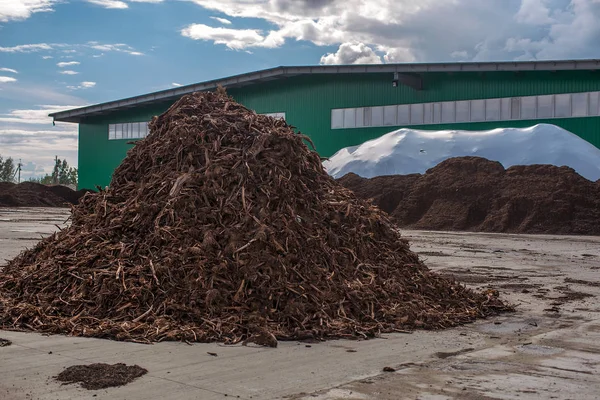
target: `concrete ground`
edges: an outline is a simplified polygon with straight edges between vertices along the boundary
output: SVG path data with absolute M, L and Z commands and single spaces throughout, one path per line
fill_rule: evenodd
M 389 335 L 368 341 L 331 341 L 323 343 L 282 342 L 277 349 L 250 347 L 226 347 L 216 344 L 165 343 L 145 345 L 104 340 L 0 331 L 0 337 L 13 341 L 12 346 L 0 347 L 0 399 L 221 399 L 225 398 L 318 400 L 357 399 L 600 399 L 600 308 L 597 297 L 600 293 L 600 237 L 539 236 L 407 231 L 403 234 L 431 268 L 444 274 L 450 274 L 471 287 L 496 287 L 504 298 L 518 306 L 515 313 L 444 331 Z M 64 224 L 69 210 L 45 209 L 0 209 L 0 260 L 15 256 L 23 248 L 34 245 L 39 237 L 51 233 Z M 106 390 L 88 391 L 73 385 L 62 385 L 51 379 L 67 366 L 96 362 L 137 364 L 149 370 L 148 374 L 125 386 Z M 393 367 L 396 372 L 383 372 L 383 367 Z

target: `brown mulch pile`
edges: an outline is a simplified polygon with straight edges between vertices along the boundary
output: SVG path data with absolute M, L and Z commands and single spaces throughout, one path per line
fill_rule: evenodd
M 477 157 L 460 157 L 446 160 L 422 174 L 386 176 L 369 179 L 362 178 L 354 174 L 349 174 L 339 179 L 339 183 L 354 191 L 357 196 L 364 199 L 372 199 L 375 204 L 388 213 L 400 227 L 431 230 L 454 230 L 543 234 L 571 234 L 600 235 L 600 184 L 583 178 L 571 168 L 545 165 L 515 166 L 505 169 L 500 163 Z
M 385 214 L 334 181 L 323 169 L 319 155 L 306 146 L 307 139 L 282 121 L 253 113 L 221 92 L 188 94 L 150 124 L 150 136 L 136 143 L 115 173 L 108 190 L 88 195 L 73 209 L 71 225 L 10 262 L 0 274 L 0 327 L 145 342 L 168 340 L 250 342 L 273 335 L 279 340 L 372 337 L 382 333 L 414 328 L 438 329 L 457 325 L 511 309 L 497 298 L 497 291 L 475 292 L 427 270 Z
M 147 370 L 136 365 L 128 366 L 122 363 L 113 364 L 95 363 L 96 364 L 70 366 L 57 375 L 55 379 L 66 384 L 80 383 L 83 388 L 90 390 L 104 389 L 110 387 L 116 387 L 125 385 L 146 374 Z
M 48 186 L 33 182 L 25 182 L 18 184 L 3 182 L 0 185 L 0 207 L 68 207 L 73 204 L 77 204 L 80 198 L 88 191 L 84 190 L 80 191 L 74 191 L 68 187 L 59 185 L 55 186 Z

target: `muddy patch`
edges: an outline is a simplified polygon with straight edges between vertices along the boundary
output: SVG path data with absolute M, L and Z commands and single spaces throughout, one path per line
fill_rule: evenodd
M 452 255 L 437 251 L 425 251 L 423 252 L 418 252 L 419 255 L 424 257 L 429 256 L 445 257 L 449 257 Z
M 445 359 L 459 355 L 470 352 L 476 350 L 473 348 L 467 348 L 465 349 L 464 349 L 452 352 L 437 352 L 433 355 L 441 359 Z
M 568 277 L 564 279 L 565 284 L 566 283 L 577 284 L 594 287 L 600 287 L 600 282 L 595 282 L 577 279 L 568 278 Z
M 538 284 L 518 283 L 506 283 L 508 284 L 503 284 L 499 286 L 500 288 L 505 289 L 517 290 L 528 289 L 535 289 L 539 288 L 543 285 L 542 284 Z
M 112 364 L 97 363 L 86 365 L 77 365 L 69 367 L 59 374 L 55 379 L 66 384 L 71 384 L 80 383 L 83 388 L 90 390 L 96 390 L 111 387 L 116 387 L 125 385 L 146 374 L 147 370 L 136 365 L 132 366 L 128 366 L 122 363 Z

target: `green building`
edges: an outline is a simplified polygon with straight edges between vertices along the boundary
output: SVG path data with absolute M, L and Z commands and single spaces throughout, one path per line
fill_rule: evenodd
M 554 124 L 572 132 L 600 148 L 600 60 L 563 61 L 404 64 L 280 67 L 219 79 L 52 114 L 55 121 L 79 123 L 79 187 L 86 188 L 108 185 L 114 170 L 125 156 L 131 142 L 147 135 L 147 122 L 154 116 L 163 112 L 181 96 L 191 92 L 213 90 L 220 84 L 239 102 L 259 113 L 282 117 L 291 125 L 311 137 L 320 155 L 328 158 L 341 148 L 359 144 L 401 127 L 430 130 L 451 129 L 482 130 L 500 127 L 525 127 L 544 122 Z

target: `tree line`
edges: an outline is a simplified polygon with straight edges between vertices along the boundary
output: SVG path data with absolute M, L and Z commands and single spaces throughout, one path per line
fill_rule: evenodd
M 62 160 L 56 157 L 54 167 L 52 173 L 38 178 L 29 178 L 28 181 L 35 182 L 47 185 L 57 184 L 66 185 L 72 184 L 77 185 L 78 173 L 78 168 L 70 167 L 66 159 Z M 14 160 L 10 157 L 4 159 L 0 154 L 0 182 L 17 182 L 17 174 L 19 166 L 15 164 Z

